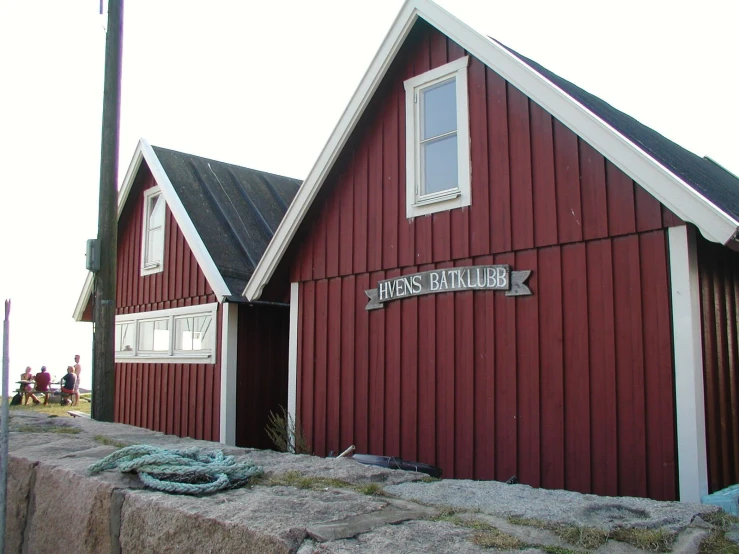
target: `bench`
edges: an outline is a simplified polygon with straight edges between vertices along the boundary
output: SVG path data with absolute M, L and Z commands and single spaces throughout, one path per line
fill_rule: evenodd
M 74 418 L 79 417 L 88 419 L 92 419 L 91 418 L 90 414 L 83 412 L 72 410 L 71 410 L 67 413 Z

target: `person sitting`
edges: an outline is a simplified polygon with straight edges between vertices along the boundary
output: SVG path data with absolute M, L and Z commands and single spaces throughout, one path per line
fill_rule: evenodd
M 24 404 L 28 405 L 27 404 L 30 396 L 32 396 L 33 384 L 29 383 L 21 383 L 19 391 L 25 398 Z M 26 367 L 25 372 L 21 374 L 20 379 L 22 381 L 33 381 L 34 377 L 31 371 L 31 366 Z
M 50 392 L 49 387 L 51 380 L 51 375 L 47 371 L 46 367 L 42 366 L 40 372 L 35 375 L 35 389 L 31 396 L 35 405 L 40 403 L 35 393 L 41 393 L 45 395 L 44 405 L 48 404 L 48 401 Z
M 71 404 L 70 397 L 75 394 L 75 386 L 77 378 L 74 366 L 68 366 L 66 375 L 61 379 L 61 390 L 62 404 L 67 405 Z

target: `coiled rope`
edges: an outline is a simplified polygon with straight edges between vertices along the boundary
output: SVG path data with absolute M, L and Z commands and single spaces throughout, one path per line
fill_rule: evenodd
M 88 473 L 93 474 L 112 469 L 117 469 L 122 472 L 136 472 L 145 486 L 153 489 L 176 494 L 206 494 L 225 489 L 237 488 L 247 483 L 249 479 L 262 474 L 264 469 L 246 462 L 237 462 L 233 456 L 224 456 L 221 451 L 204 452 L 196 447 L 185 449 L 173 450 L 147 445 L 133 445 L 118 450 L 88 467 Z

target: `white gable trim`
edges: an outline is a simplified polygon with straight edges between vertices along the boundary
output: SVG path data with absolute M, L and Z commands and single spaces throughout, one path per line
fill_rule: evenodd
M 219 302 L 231 294 L 227 286 L 177 194 L 171 182 L 154 151 L 145 139 L 140 139 L 119 190 L 118 201 L 117 220 L 121 216 L 142 161 L 145 160 L 164 197 L 166 203 L 173 215 L 208 282 Z M 93 291 L 93 276 L 90 272 L 87 277 L 73 314 L 75 321 L 81 321 L 83 315 Z
M 256 300 L 271 277 L 335 162 L 417 18 L 421 17 L 494 70 L 585 140 L 683 220 L 694 223 L 708 240 L 725 244 L 736 236 L 739 223 L 608 124 L 502 47 L 471 28 L 429 0 L 407 0 L 315 164 L 298 192 L 243 292 L 249 300 Z

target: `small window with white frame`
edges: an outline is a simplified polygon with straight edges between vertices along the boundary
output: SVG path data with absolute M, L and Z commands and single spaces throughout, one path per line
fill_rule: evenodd
M 215 363 L 217 303 L 130 314 L 116 315 L 115 336 L 115 357 L 117 362 L 158 363 Z
M 467 83 L 467 69 L 470 57 L 464 57 L 407 80 L 404 84 L 406 92 L 406 172 L 407 176 L 406 215 L 409 218 L 471 205 L 469 126 Z
M 164 254 L 166 202 L 158 186 L 144 191 L 144 204 L 142 244 L 141 276 L 163 272 Z

